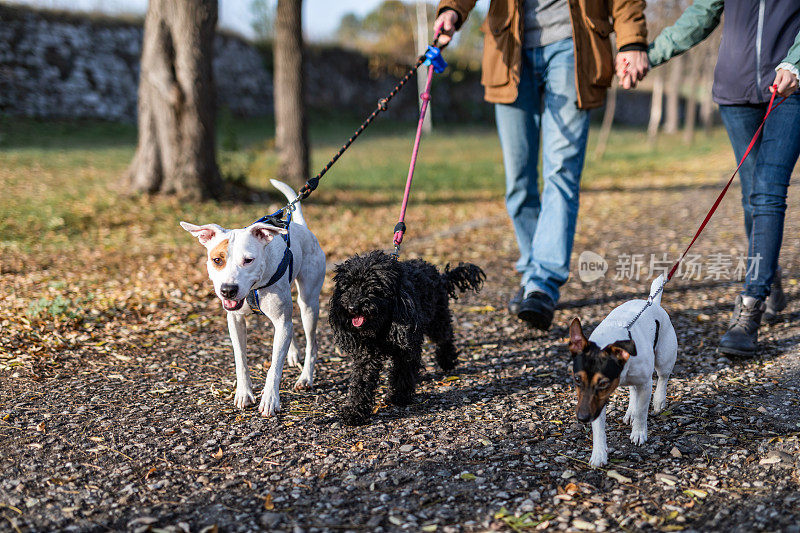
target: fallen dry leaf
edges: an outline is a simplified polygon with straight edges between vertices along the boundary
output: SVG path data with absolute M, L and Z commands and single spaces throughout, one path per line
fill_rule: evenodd
M 492 313 L 496 311 L 496 308 L 490 305 L 483 306 L 475 306 L 467 308 L 466 312 L 473 313 L 481 313 L 483 314 L 488 313 Z
M 615 470 L 608 470 L 607 473 L 608 477 L 614 479 L 623 484 L 628 484 L 632 482 L 632 479 L 625 476 L 621 474 Z
M 707 497 L 708 493 L 706 491 L 699 489 L 687 489 L 683 491 L 683 493 L 690 496 L 702 499 Z

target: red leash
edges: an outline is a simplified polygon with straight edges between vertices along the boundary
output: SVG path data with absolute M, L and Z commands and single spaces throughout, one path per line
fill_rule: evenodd
M 732 183 L 735 177 L 750 153 L 758 138 L 771 111 L 783 103 L 787 99 L 784 97 L 777 105 L 773 105 L 777 91 L 777 86 L 773 86 L 774 90 L 765 115 L 760 125 L 755 133 L 738 166 L 712 206 L 693 238 L 683 253 L 672 267 L 667 276 L 666 281 L 671 279 L 690 249 L 698 238 L 717 209 Z
M 777 86 L 773 86 L 773 92 L 768 105 L 765 115 L 736 169 L 720 193 L 704 219 L 702 223 L 689 244 L 676 262 L 671 268 L 666 278 L 662 284 L 653 294 L 649 295 L 647 302 L 632 320 L 627 324 L 626 328 L 630 333 L 630 329 L 647 308 L 651 305 L 655 297 L 662 292 L 667 282 L 670 281 L 677 270 L 680 264 L 698 238 L 717 209 L 732 183 L 735 177 L 750 153 L 760 134 L 771 111 L 781 105 L 788 98 L 785 97 L 777 104 L 773 106 L 777 90 Z

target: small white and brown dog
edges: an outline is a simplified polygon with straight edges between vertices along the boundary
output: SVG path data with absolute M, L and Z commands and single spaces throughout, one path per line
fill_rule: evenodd
M 578 398 L 576 413 L 579 421 L 592 424 L 593 446 L 590 464 L 598 467 L 607 463 L 606 424 L 606 405 L 611 395 L 618 386 L 629 386 L 630 400 L 623 422 L 632 424 L 630 439 L 634 444 L 643 444 L 647 439 L 647 416 L 652 390 L 654 369 L 658 378 L 653 404 L 654 413 L 659 413 L 665 408 L 667 382 L 676 361 L 678 346 L 676 334 L 668 314 L 660 305 L 664 277 L 660 276 L 652 283 L 650 291 L 652 302 L 628 330 L 627 326 L 646 304 L 645 300 L 631 300 L 615 308 L 594 330 L 588 339 L 584 336 L 579 318 L 574 318 L 570 325 L 569 349 L 573 359 L 572 371 Z
M 264 314 L 275 326 L 271 363 L 258 410 L 265 416 L 271 416 L 280 411 L 279 385 L 285 361 L 291 366 L 300 366 L 300 352 L 293 332 L 291 282 L 295 281 L 298 292 L 298 301 L 306 342 L 305 356 L 300 376 L 295 385 L 295 389 L 312 388 L 317 351 L 316 331 L 319 314 L 319 298 L 326 271 L 326 259 L 317 239 L 306 225 L 301 209 L 298 204 L 291 223 L 285 228 L 276 223 L 257 222 L 245 228 L 227 230 L 216 224 L 196 225 L 185 222 L 179 223 L 183 228 L 194 235 L 207 250 L 207 269 L 215 291 L 227 313 L 228 327 L 234 353 L 236 372 L 236 386 L 234 401 L 236 407 L 243 408 L 255 403 L 246 357 L 246 316 L 253 313 Z M 290 201 L 296 197 L 295 192 L 287 185 L 276 180 L 270 180 Z

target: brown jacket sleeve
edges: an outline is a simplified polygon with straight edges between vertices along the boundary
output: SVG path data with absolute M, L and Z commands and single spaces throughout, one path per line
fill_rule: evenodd
M 638 44 L 646 46 L 648 43 L 646 22 L 644 14 L 645 4 L 645 0 L 609 0 L 609 11 L 613 20 L 613 24 L 616 35 L 616 45 L 618 49 L 631 44 Z
M 437 8 L 437 17 L 444 9 L 451 9 L 457 12 L 459 16 L 459 20 L 457 24 L 457 28 L 461 28 L 469 13 L 474 7 L 477 0 L 441 0 Z

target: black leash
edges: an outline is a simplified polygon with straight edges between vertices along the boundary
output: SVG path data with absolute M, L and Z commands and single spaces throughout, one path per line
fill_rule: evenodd
M 296 198 L 274 213 L 259 218 L 253 223 L 266 223 L 288 230 L 283 236 L 286 244 L 286 250 L 277 270 L 266 284 L 251 290 L 246 299 L 252 310 L 257 314 L 263 314 L 260 309 L 260 299 L 257 291 L 273 285 L 288 271 L 291 280 L 293 268 L 293 257 L 290 248 L 290 240 L 289 231 L 291 220 L 291 213 L 296 209 L 296 204 L 306 199 L 318 186 L 320 180 L 360 135 L 374 120 L 380 113 L 387 110 L 389 103 L 415 74 L 420 66 L 429 61 L 437 62 L 436 58 L 432 57 L 430 50 L 420 55 L 415 63 L 398 82 L 387 96 L 379 100 L 376 108 L 361 124 L 353 134 L 334 155 L 320 172 L 315 176 L 307 181 L 299 191 Z M 438 36 L 432 46 L 437 52 L 445 46 L 437 47 Z M 439 55 L 438 61 L 442 61 Z
M 380 99 L 376 108 L 361 124 L 353 134 L 334 155 L 320 172 L 314 177 L 308 180 L 304 186 L 299 190 L 297 198 L 288 204 L 287 207 L 292 206 L 298 202 L 307 198 L 317 187 L 320 180 L 360 135 L 373 121 L 380 113 L 386 111 L 389 103 L 416 72 L 417 68 L 425 62 L 426 58 L 423 53 L 417 60 L 414 66 L 409 69 L 388 95 L 384 98 Z
M 272 215 L 268 215 L 273 217 L 276 215 L 281 216 L 285 210 L 294 211 L 295 204 L 306 199 L 318 186 L 320 180 L 360 135 L 374 120 L 380 113 L 386 111 L 390 102 L 416 73 L 418 68 L 429 60 L 429 52 L 427 51 L 418 57 L 415 63 L 398 82 L 387 96 L 379 100 L 376 108 L 360 125 L 353 134 L 334 155 L 317 175 L 309 179 L 299 191 L 297 197 L 280 210 Z M 446 45 L 437 47 L 438 37 L 434 41 L 432 47 L 442 50 Z

